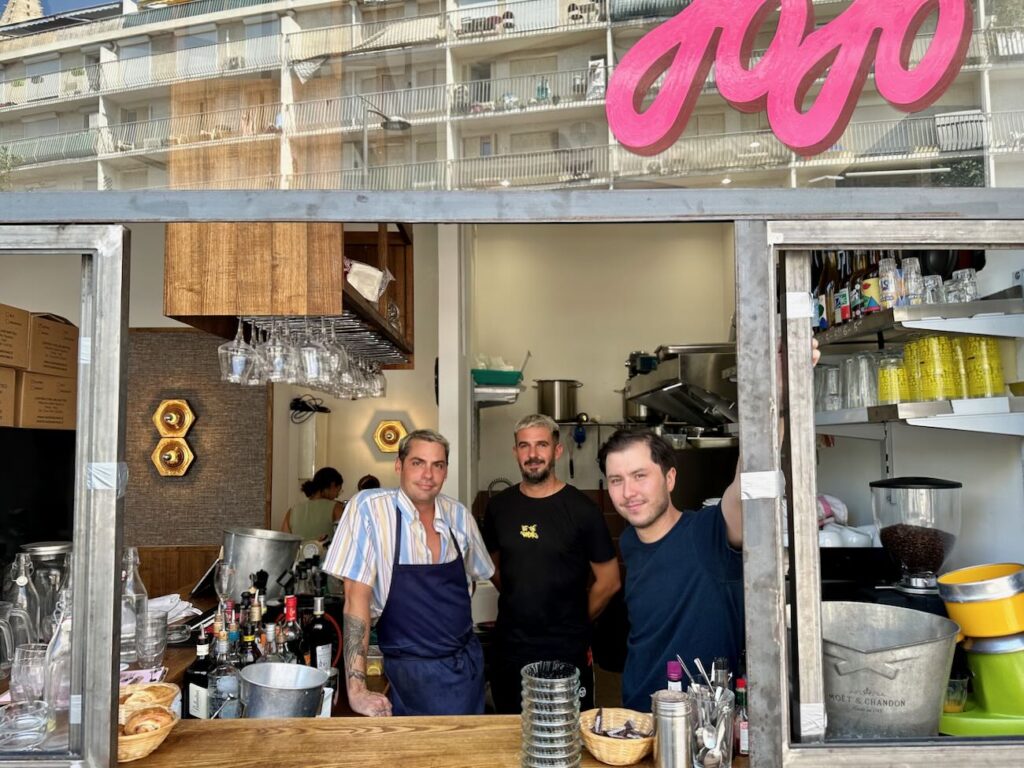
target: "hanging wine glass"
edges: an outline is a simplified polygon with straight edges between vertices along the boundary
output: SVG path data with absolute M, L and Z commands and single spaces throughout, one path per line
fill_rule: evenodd
M 248 386 L 263 386 L 267 383 L 266 374 L 266 362 L 263 355 L 261 341 L 260 343 L 261 334 L 254 321 L 250 325 L 250 344 L 253 349 L 253 364 L 248 378 L 241 383 Z
M 270 336 L 261 347 L 261 352 L 265 361 L 266 371 L 266 380 L 271 383 L 295 383 L 297 378 L 296 371 L 295 350 L 288 340 L 280 336 L 276 322 L 272 318 L 270 326 Z
M 375 398 L 382 398 L 386 397 L 387 381 L 379 363 L 374 363 L 372 373 L 372 396 Z
M 325 388 L 330 385 L 328 352 L 322 343 L 313 337 L 307 317 L 305 321 L 304 336 L 296 347 L 299 363 L 299 378 L 300 382 L 315 388 Z
M 239 317 L 237 331 L 234 339 L 219 346 L 218 353 L 222 381 L 238 384 L 245 383 L 248 379 L 255 361 L 255 349 L 244 340 L 242 317 Z

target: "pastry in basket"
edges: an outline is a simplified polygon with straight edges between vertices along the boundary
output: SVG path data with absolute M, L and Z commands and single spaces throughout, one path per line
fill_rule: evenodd
M 147 707 L 135 711 L 125 722 L 123 727 L 125 736 L 130 736 L 157 730 L 173 724 L 175 719 L 173 714 L 164 707 Z
M 123 691 L 119 697 L 120 705 L 125 706 L 134 707 L 156 703 L 159 698 L 155 692 L 144 689 L 140 689 L 129 692 Z

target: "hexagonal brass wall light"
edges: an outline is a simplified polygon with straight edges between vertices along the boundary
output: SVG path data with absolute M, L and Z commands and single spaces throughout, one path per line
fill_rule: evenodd
M 184 438 L 195 420 L 195 415 L 187 402 L 182 399 L 163 400 L 154 413 L 152 419 L 158 433 L 162 436 L 151 456 L 151 460 L 161 476 L 172 477 L 181 477 L 187 472 L 195 457 L 190 447 Z
M 407 429 L 401 420 L 382 420 L 376 426 L 373 437 L 376 445 L 379 450 L 384 453 L 397 453 L 400 440 L 407 435 Z

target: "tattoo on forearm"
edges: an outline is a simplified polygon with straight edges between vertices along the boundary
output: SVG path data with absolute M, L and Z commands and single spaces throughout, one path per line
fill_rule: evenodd
M 368 647 L 368 639 L 367 624 L 360 618 L 346 612 L 343 616 L 343 653 L 347 679 L 365 682 L 366 677 L 365 672 Z

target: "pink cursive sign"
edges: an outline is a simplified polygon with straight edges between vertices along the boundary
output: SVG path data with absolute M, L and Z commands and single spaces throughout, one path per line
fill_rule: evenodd
M 873 62 L 877 91 L 892 105 L 906 112 L 918 111 L 934 102 L 954 80 L 966 56 L 972 29 L 972 13 L 969 0 L 856 0 L 831 22 L 815 29 L 811 0 L 694 0 L 687 8 L 643 37 L 620 61 L 610 81 L 605 104 L 610 127 L 619 142 L 636 154 L 651 155 L 664 151 L 678 139 L 687 123 L 713 62 L 718 91 L 734 107 L 745 112 L 767 111 L 770 126 L 779 140 L 801 155 L 814 155 L 832 146 L 847 126 Z M 761 61 L 749 65 L 755 38 L 771 12 L 781 9 L 776 32 Z M 937 12 L 934 36 L 916 67 L 909 67 L 911 46 L 924 21 Z M 642 110 L 642 102 L 652 84 L 664 72 L 664 81 L 650 106 Z M 804 109 L 804 100 L 816 79 L 825 76 L 814 102 Z

